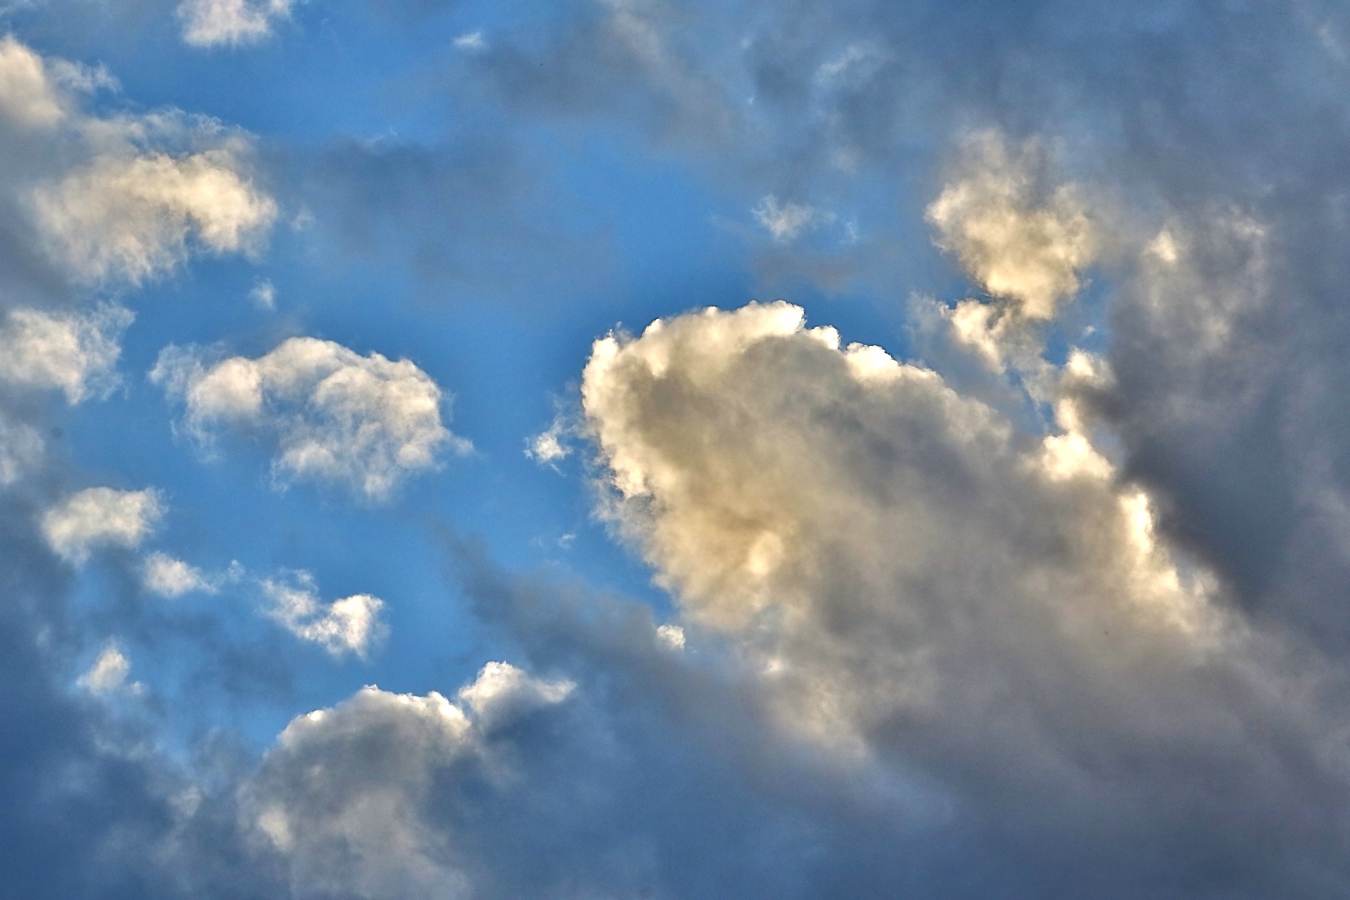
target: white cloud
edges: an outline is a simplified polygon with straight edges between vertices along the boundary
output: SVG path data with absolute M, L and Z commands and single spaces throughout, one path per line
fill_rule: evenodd
M 686 644 L 686 636 L 683 628 L 677 625 L 666 623 L 659 626 L 656 630 L 657 639 L 663 645 L 672 650 L 683 650 Z
M 528 440 L 525 453 L 527 457 L 543 465 L 552 465 L 570 455 L 572 449 L 563 441 L 569 429 L 564 417 L 558 416 L 549 428 Z
M 780 204 L 775 196 L 765 196 L 753 212 L 758 222 L 769 231 L 775 241 L 781 243 L 790 242 L 805 232 L 819 225 L 833 220 L 833 215 L 819 210 L 813 207 L 789 202 Z
M 71 495 L 43 515 L 41 525 L 44 536 L 54 551 L 67 560 L 78 563 L 86 559 L 93 548 L 103 546 L 134 548 L 151 532 L 164 511 L 164 506 L 156 490 L 122 491 L 96 486 Z
M 183 40 L 190 45 L 199 47 L 236 46 L 255 44 L 271 36 L 274 22 L 290 16 L 291 0 L 186 0 L 182 0 L 176 11 L 183 27 Z
M 1099 239 L 1078 188 L 1070 183 L 1048 185 L 1040 150 L 1033 143 L 1013 148 L 996 132 L 980 132 L 968 139 L 959 175 L 928 208 L 928 216 L 939 232 L 938 245 L 954 253 L 970 275 L 996 297 L 1015 301 L 1017 314 L 1034 321 L 1052 318 L 1061 303 L 1080 289 L 1080 272 L 1096 260 Z
M 26 473 L 35 469 L 41 461 L 45 445 L 39 432 L 32 426 L 12 419 L 0 412 L 0 486 L 7 486 L 13 484 Z
M 481 670 L 475 682 L 461 689 L 457 696 L 472 713 L 475 724 L 480 728 L 489 731 L 507 721 L 518 718 L 529 711 L 562 702 L 576 687 L 571 681 L 544 682 L 530 676 L 519 668 L 503 662 L 489 662 Z
M 78 403 L 91 393 L 104 394 L 117 383 L 112 372 L 120 353 L 120 336 L 135 316 L 121 307 L 104 305 L 88 313 L 52 313 L 31 309 L 12 309 L 0 329 L 0 380 L 30 387 L 62 389 L 70 403 Z
M 417 472 L 437 468 L 440 451 L 468 452 L 470 445 L 445 429 L 440 418 L 441 391 L 432 379 L 409 360 L 391 361 L 376 352 L 364 357 L 336 343 L 312 338 L 290 338 L 262 358 L 233 357 L 209 365 L 197 349 L 165 348 L 150 377 L 186 402 L 186 426 L 199 440 L 207 441 L 222 426 L 271 430 L 277 435 L 280 452 L 273 465 L 280 477 L 327 480 L 344 484 L 368 500 L 384 500 L 402 479 Z
M 53 127 L 66 115 L 65 104 L 47 71 L 42 57 L 20 43 L 10 34 L 0 39 L 0 114 L 27 128 Z
M 124 690 L 136 694 L 143 689 L 139 682 L 128 682 L 127 678 L 130 672 L 130 663 L 115 642 L 108 642 L 90 669 L 79 678 L 78 685 L 95 694 L 110 694 Z
M 120 278 L 136 283 L 168 271 L 183 263 L 195 246 L 212 253 L 257 252 L 278 215 L 276 203 L 248 179 L 240 154 L 231 148 L 218 148 L 180 156 L 159 152 L 136 155 L 106 153 L 63 177 L 59 182 L 40 187 L 33 195 L 33 212 L 53 255 L 65 263 L 78 278 L 91 282 Z
M 300 897 L 342 891 L 373 900 L 424 900 L 476 896 L 470 875 L 458 864 L 456 848 L 428 803 L 438 776 L 453 766 L 492 754 L 486 742 L 494 729 L 544 706 L 558 704 L 572 692 L 569 684 L 537 680 L 507 663 L 488 663 L 474 683 L 460 690 L 458 704 L 435 692 L 425 696 L 394 694 L 369 686 L 335 707 L 295 718 L 282 733 L 260 769 L 241 793 L 242 807 L 259 834 L 287 859 L 293 888 Z
M 236 562 L 223 572 L 213 575 L 208 575 L 200 569 L 165 553 L 156 551 L 147 555 L 142 563 L 142 583 L 149 592 L 165 597 L 175 597 L 194 592 L 213 594 L 218 592 L 225 583 L 238 580 L 243 570 Z
M 172 109 L 136 114 L 94 115 L 84 110 L 80 95 L 116 84 L 106 73 L 37 53 L 10 37 L 0 38 L 0 124 L 10 123 L 19 146 L 10 162 L 8 186 L 35 227 L 34 240 L 70 279 L 88 284 L 123 282 L 134 284 L 169 272 L 194 252 L 255 254 L 261 249 L 279 212 L 275 201 L 252 182 L 252 139 L 209 118 L 190 116 Z
M 1215 717 L 1259 721 L 1275 717 L 1300 740 L 1321 740 L 1317 701 L 1263 661 L 1283 653 L 1212 600 L 1218 587 L 1202 568 L 1180 569 L 1157 534 L 1149 496 L 1117 481 L 1115 469 L 1089 441 L 1071 404 L 1061 412 L 1063 434 L 1022 436 L 995 410 L 952 391 L 935 372 L 897 362 L 877 347 L 841 346 L 833 328 L 805 329 L 801 309 L 777 302 L 728 312 L 711 309 L 653 323 L 640 337 L 597 340 L 581 384 L 584 410 L 599 449 L 609 493 L 605 511 L 642 552 L 687 618 L 730 635 L 758 665 L 775 713 L 786 727 L 851 758 L 926 759 L 959 792 L 976 771 L 1049 816 L 1070 787 L 1097 777 L 1074 762 L 1081 753 L 1105 759 L 1164 734 L 1205 748 L 1236 779 L 1263 781 L 1265 746 L 1231 746 Z M 1170 782 L 1164 758 L 1149 757 L 1150 771 L 1129 776 L 1127 805 Z M 1070 365 L 1079 381 L 1104 378 L 1085 357 Z M 1216 685 L 1213 673 L 1242 687 L 1239 697 Z M 1267 804 L 1255 781 L 1249 803 Z
M 368 594 L 355 595 L 325 604 L 318 597 L 316 584 L 312 574 L 297 570 L 286 580 L 263 579 L 259 584 L 271 604 L 266 613 L 298 638 L 322 646 L 332 657 L 340 658 L 351 653 L 363 659 L 387 637 L 388 629 L 380 617 L 384 602 Z

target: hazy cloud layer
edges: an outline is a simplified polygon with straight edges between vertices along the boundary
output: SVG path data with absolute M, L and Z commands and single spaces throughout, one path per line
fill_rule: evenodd
M 162 353 L 150 377 L 186 405 L 186 427 L 198 440 L 209 441 L 220 428 L 250 429 L 275 434 L 279 451 L 273 467 L 283 482 L 294 477 L 340 483 L 367 500 L 383 501 L 406 476 L 438 467 L 443 451 L 468 452 L 470 445 L 444 427 L 441 420 L 442 391 L 429 376 L 409 360 L 391 361 L 376 352 L 366 357 L 333 342 L 309 338 L 291 338 L 257 360 L 238 356 L 214 362 L 200 349 L 169 347 Z

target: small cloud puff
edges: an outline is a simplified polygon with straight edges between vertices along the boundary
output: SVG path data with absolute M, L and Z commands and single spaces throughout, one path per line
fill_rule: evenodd
M 25 423 L 12 420 L 8 415 L 0 414 L 0 487 L 12 485 L 25 473 L 35 469 L 41 461 L 45 446 L 41 436 L 35 428 Z
M 69 562 L 82 563 L 93 548 L 103 546 L 134 548 L 153 531 L 154 526 L 164 513 L 164 505 L 156 490 L 121 491 L 105 487 L 94 487 L 75 493 L 43 515 L 40 528 L 52 550 Z
M 254 287 L 250 290 L 249 297 L 259 309 L 270 311 L 275 310 L 276 289 L 270 280 L 264 279 L 257 282 Z
M 780 203 L 774 195 L 765 196 L 753 212 L 757 221 L 770 232 L 776 243 L 787 243 L 795 239 L 807 231 L 834 220 L 834 215 L 809 206 L 790 202 Z
M 1069 182 L 1050 187 L 1042 152 L 1034 143 L 1012 148 L 997 132 L 980 132 L 967 140 L 958 179 L 947 185 L 926 212 L 939 233 L 938 246 L 955 254 L 970 275 L 994 296 L 1014 301 L 1021 316 L 1033 320 L 1053 318 L 1061 301 L 1079 291 L 1081 271 L 1096 260 L 1099 240 L 1078 188 Z
M 142 563 L 142 583 L 146 590 L 156 595 L 172 598 L 195 592 L 211 594 L 218 593 L 225 584 L 238 581 L 244 572 L 238 562 L 233 562 L 226 570 L 210 576 L 198 568 L 164 553 L 156 551 L 147 555 Z
M 89 670 L 78 679 L 77 684 L 92 693 L 102 695 L 107 695 L 123 691 L 131 693 L 140 693 L 144 687 L 138 682 L 127 682 L 131 664 L 115 642 L 108 642 Z
M 570 455 L 572 451 L 565 441 L 569 428 L 563 417 L 558 416 L 548 429 L 528 439 L 525 452 L 527 457 L 543 465 L 552 465 Z
M 105 395 L 116 383 L 112 370 L 120 354 L 120 336 L 135 316 L 120 307 L 104 304 L 88 314 L 51 313 L 33 309 L 15 309 L 10 311 L 0 331 L 0 380 L 27 387 L 60 389 L 71 404 L 78 403 L 91 393 Z
M 306 570 L 289 573 L 289 580 L 264 579 L 259 584 L 272 605 L 265 612 L 295 636 L 305 641 L 318 644 L 336 659 L 352 653 L 363 660 L 387 636 L 388 628 L 380 618 L 384 602 L 368 594 L 358 594 L 326 604 L 320 602 L 314 577 Z
M 454 39 L 453 44 L 455 48 L 460 50 L 477 52 L 486 49 L 487 45 L 481 30 L 476 32 L 467 33 Z
M 369 501 L 384 501 L 401 480 L 412 473 L 437 468 L 442 449 L 468 453 L 472 446 L 443 427 L 440 414 L 442 391 L 428 375 L 408 360 L 391 361 L 376 352 L 364 357 L 332 341 L 292 337 L 261 358 L 232 357 L 211 364 L 199 348 L 166 347 L 149 377 L 186 403 L 186 428 L 197 440 L 207 443 L 221 426 L 275 433 L 280 447 L 273 470 L 284 479 L 297 478 L 341 482 Z
M 177 14 L 183 26 L 183 39 L 188 45 L 205 48 L 223 46 L 239 46 L 259 43 L 271 35 L 273 23 L 290 15 L 291 0 L 263 0 L 257 3 L 246 0 L 183 0 L 177 8 Z

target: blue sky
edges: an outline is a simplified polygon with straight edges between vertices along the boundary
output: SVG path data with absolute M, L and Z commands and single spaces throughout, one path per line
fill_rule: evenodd
M 0 559 L 1 880 L 16 897 L 616 897 L 1340 897 L 1350 885 L 1350 750 L 1345 744 L 1350 433 L 1344 428 L 1346 70 L 1350 22 L 1335 4 L 1303 3 L 758 3 L 259 0 L 35 0 L 0 5 Z

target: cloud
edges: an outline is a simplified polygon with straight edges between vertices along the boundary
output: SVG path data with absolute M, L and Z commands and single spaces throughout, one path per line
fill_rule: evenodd
M 805 328 L 801 309 L 777 302 L 657 320 L 640 337 L 597 340 L 581 382 L 583 405 L 610 491 L 603 511 L 640 550 L 689 621 L 732 638 L 757 671 L 779 725 L 860 766 L 874 760 L 931 778 L 960 810 L 985 822 L 989 840 L 1014 848 L 1024 861 L 1051 852 L 1097 894 L 1101 879 L 1084 874 L 1105 840 L 1123 840 L 1135 886 L 1184 883 L 1192 859 L 1150 843 L 1182 822 L 1204 822 L 1215 851 L 1258 877 L 1289 881 L 1302 865 L 1341 866 L 1305 842 L 1321 829 L 1345 825 L 1338 802 L 1317 800 L 1322 783 L 1346 792 L 1342 756 L 1270 766 L 1276 745 L 1321 746 L 1338 727 L 1334 703 L 1304 686 L 1345 676 L 1278 633 L 1255 629 L 1233 612 L 1211 572 L 1178 562 L 1160 536 L 1153 499 L 1118 475 L 1085 434 L 1071 404 L 1061 409 L 1059 434 L 1022 434 L 992 408 L 953 391 L 938 375 L 861 344 L 842 347 L 833 328 Z M 1188 792 L 1190 765 L 1224 775 L 1225 796 Z M 1068 368 L 1075 378 L 1099 382 L 1084 356 Z
M 195 245 L 217 255 L 232 252 L 256 253 L 278 215 L 275 202 L 251 183 L 237 154 L 229 149 L 214 149 L 177 157 L 158 152 L 128 157 L 109 155 L 99 157 L 53 184 L 40 187 L 33 196 L 34 213 L 53 252 L 81 279 L 92 283 L 119 277 L 135 284 L 181 265 Z
M 999 133 L 985 131 L 968 138 L 960 173 L 927 208 L 928 217 L 939 231 L 938 245 L 954 253 L 971 276 L 994 296 L 1015 301 L 1018 314 L 1037 321 L 1053 317 L 1059 304 L 1079 290 L 1082 270 L 1092 264 L 1097 254 L 1098 237 L 1078 188 L 1072 184 L 1046 185 L 1041 151 L 1034 143 L 1012 148 Z
M 53 313 L 23 308 L 10 310 L 0 331 L 0 380 L 27 387 L 60 389 L 71 404 L 78 403 L 91 393 L 106 395 L 116 383 L 113 369 L 120 354 L 120 336 L 135 317 L 129 311 L 117 306 L 103 305 L 87 313 Z
M 481 31 L 466 33 L 454 39 L 453 46 L 457 49 L 468 52 L 477 52 L 485 49 L 487 45 L 483 35 Z
M 290 338 L 261 358 L 232 357 L 212 364 L 198 348 L 167 347 L 149 376 L 172 396 L 186 401 L 186 428 L 200 440 L 209 440 L 219 427 L 252 428 L 275 433 L 280 447 L 273 469 L 282 477 L 331 481 L 345 485 L 367 500 L 383 501 L 406 476 L 438 467 L 441 451 L 468 452 L 471 446 L 444 427 L 440 418 L 441 390 L 428 375 L 408 360 L 391 361 L 376 352 L 364 357 L 336 343 L 312 338 Z
M 566 439 L 571 436 L 572 428 L 566 417 L 560 413 L 545 431 L 526 440 L 525 456 L 542 465 L 553 465 L 571 454 L 571 449 Z
M 83 562 L 93 548 L 103 546 L 134 548 L 153 531 L 154 526 L 164 512 L 164 504 L 156 490 L 122 491 L 104 487 L 95 487 L 76 492 L 43 514 L 41 521 L 42 532 L 51 548 L 60 556 L 72 562 Z
M 39 432 L 32 426 L 22 422 L 11 420 L 7 415 L 0 415 L 0 486 L 8 486 L 15 483 L 26 474 L 37 469 L 42 460 L 45 444 Z
M 754 211 L 755 219 L 769 231 L 775 241 L 781 243 L 790 242 L 808 230 L 822 223 L 832 220 L 833 216 L 811 207 L 789 202 L 780 204 L 776 197 L 770 195 L 765 197 Z
M 25 128 L 52 127 L 66 115 L 65 104 L 48 75 L 43 59 L 29 48 L 21 44 L 10 34 L 0 39 L 0 113 Z
M 382 600 L 367 594 L 359 594 L 324 604 L 318 598 L 316 582 L 310 572 L 296 570 L 285 580 L 263 579 L 259 584 L 271 604 L 266 613 L 299 639 L 321 645 L 335 659 L 351 654 L 363 659 L 386 638 L 388 629 L 380 617 L 384 604 Z
M 183 26 L 182 36 L 186 43 L 194 47 L 240 46 L 258 43 L 271 36 L 274 22 L 289 17 L 292 0 L 184 0 L 177 6 L 177 14 Z
M 147 591 L 160 596 L 180 596 L 199 591 L 205 594 L 213 594 L 220 589 L 215 579 L 211 579 L 196 567 L 163 553 L 155 552 L 147 556 L 142 565 L 142 581 Z
M 104 648 L 92 666 L 78 681 L 78 685 L 95 694 L 110 694 L 125 690 L 135 694 L 143 688 L 140 683 L 126 681 L 130 671 L 130 663 L 115 642 L 110 642 Z
M 270 280 L 264 279 L 256 283 L 249 293 L 249 297 L 259 309 L 270 311 L 275 310 L 276 289 Z
M 42 55 L 9 36 L 0 39 L 0 135 L 9 163 L 0 196 L 8 214 L 33 226 L 3 235 L 16 276 L 35 266 L 27 255 L 38 254 L 60 270 L 60 277 L 81 286 L 135 285 L 167 274 L 195 253 L 257 255 L 279 213 L 276 202 L 254 181 L 253 139 L 210 118 L 191 116 L 170 108 L 144 112 L 92 112 L 89 95 L 101 88 L 117 88 L 105 71 Z
M 368 898 L 477 897 L 478 892 L 465 859 L 468 846 L 457 846 L 437 819 L 445 813 L 433 805 L 439 783 L 455 791 L 454 777 L 467 776 L 491 794 L 505 789 L 509 783 L 506 758 L 494 759 L 493 733 L 539 708 L 563 702 L 572 690 L 568 684 L 538 680 L 506 663 L 488 663 L 475 682 L 460 691 L 458 704 L 435 692 L 422 696 L 391 693 L 369 686 L 335 707 L 296 717 L 281 734 L 258 771 L 242 789 L 243 811 L 262 837 L 286 859 L 296 896 L 322 896 L 341 891 Z M 474 788 L 465 784 L 467 805 Z
M 490 732 L 502 724 L 534 710 L 561 702 L 567 698 L 577 686 L 569 681 L 546 682 L 533 678 L 519 668 L 503 662 L 489 662 L 481 670 L 475 682 L 460 689 L 457 696 L 472 713 L 475 723 L 482 729 Z

